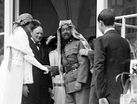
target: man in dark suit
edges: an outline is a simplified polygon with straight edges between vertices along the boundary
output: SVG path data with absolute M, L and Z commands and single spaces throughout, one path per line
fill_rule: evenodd
M 100 30 L 104 35 L 100 37 L 97 38 L 94 44 L 94 67 L 94 71 L 93 73 L 92 84 L 96 85 L 94 90 L 96 91 L 97 98 L 100 104 L 103 102 L 111 104 L 119 104 L 120 102 L 120 94 L 122 94 L 123 88 L 122 90 L 121 82 L 119 79 L 116 83 L 116 79 L 115 81 L 117 75 L 123 72 L 129 72 L 130 58 L 130 48 L 128 43 L 126 39 L 122 38 L 119 33 L 115 30 L 114 26 L 114 22 L 115 18 L 113 11 L 109 9 L 104 9 L 98 16 L 98 25 Z M 93 104 L 92 102 L 91 104 Z
M 34 66 L 33 67 L 33 79 L 34 83 L 32 84 L 25 85 L 28 89 L 28 94 L 27 96 L 23 96 L 23 98 L 22 103 L 25 104 L 50 104 L 50 100 L 51 100 L 50 96 L 50 92 L 52 88 L 52 80 L 49 72 L 49 74 L 44 74 L 44 71 L 43 71 L 38 68 Z M 30 38 L 29 36 L 29 40 L 30 46 L 33 52 L 35 57 L 41 64 L 45 65 L 49 65 L 48 58 L 48 52 L 45 52 L 45 50 L 48 50 L 46 46 L 46 44 L 41 44 L 40 42 L 42 39 L 43 31 L 42 27 L 41 27 L 39 22 L 37 23 L 38 22 L 34 23 L 34 25 L 32 29 L 32 33 Z M 46 60 L 45 58 L 46 56 Z

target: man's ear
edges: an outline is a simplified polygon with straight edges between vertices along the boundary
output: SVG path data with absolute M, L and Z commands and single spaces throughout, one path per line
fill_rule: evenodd
M 101 27 L 104 26 L 104 22 L 100 20 Z

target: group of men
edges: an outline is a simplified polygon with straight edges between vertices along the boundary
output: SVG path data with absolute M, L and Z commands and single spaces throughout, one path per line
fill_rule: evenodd
M 120 34 L 115 30 L 114 26 L 115 16 L 112 10 L 108 9 L 104 9 L 98 16 L 98 25 L 100 30 L 104 35 L 96 39 L 93 46 L 94 50 L 90 48 L 85 38 L 81 34 L 77 32 L 74 25 L 73 25 L 71 20 L 64 20 L 60 22 L 59 27 L 57 31 L 57 35 L 61 37 L 60 40 L 63 45 L 61 45 L 61 62 L 63 69 L 65 73 L 64 78 L 64 83 L 66 94 L 66 104 L 108 104 L 106 103 L 113 104 L 120 104 L 120 94 L 122 94 L 123 88 L 119 79 L 116 83 L 115 79 L 117 75 L 123 72 L 129 72 L 130 58 L 130 49 L 129 44 L 126 39 L 122 38 Z M 52 82 L 51 78 L 50 73 L 46 75 L 40 70 L 36 67 L 33 66 L 34 83 L 30 85 L 24 85 L 29 87 L 30 91 L 27 96 L 23 99 L 28 99 L 33 101 L 30 103 L 25 102 L 25 100 L 23 104 L 49 104 L 51 101 L 50 96 L 50 92 L 52 88 Z M 42 30 L 40 35 L 36 31 L 29 40 L 31 49 L 33 50 L 34 55 L 37 60 L 43 64 L 49 65 L 48 53 L 48 45 L 46 45 L 46 42 L 42 43 L 38 49 L 36 43 L 40 43 L 43 32 Z M 37 93 L 34 87 L 38 87 L 34 85 L 39 82 L 39 91 Z M 35 95 L 40 92 L 39 97 Z M 92 54 L 88 54 L 88 53 L 92 51 Z M 92 68 L 90 65 L 92 62 Z

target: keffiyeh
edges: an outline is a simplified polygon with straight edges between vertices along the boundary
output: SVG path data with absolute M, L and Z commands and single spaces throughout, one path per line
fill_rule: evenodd
M 83 36 L 83 35 L 77 32 L 74 25 L 73 24 L 71 20 L 61 20 L 59 24 L 59 26 L 58 30 L 62 28 L 61 27 L 64 25 L 67 25 L 71 27 L 72 27 L 72 34 L 74 38 L 79 39 L 80 39 L 83 44 L 85 48 L 91 50 L 91 49 L 87 41 Z

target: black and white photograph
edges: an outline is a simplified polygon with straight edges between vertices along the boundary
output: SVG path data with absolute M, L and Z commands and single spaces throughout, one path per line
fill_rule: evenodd
M 0 0 L 0 104 L 137 104 L 137 25 L 137 0 Z

